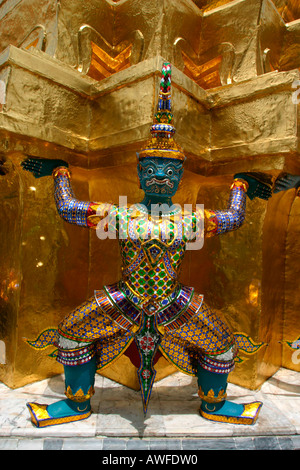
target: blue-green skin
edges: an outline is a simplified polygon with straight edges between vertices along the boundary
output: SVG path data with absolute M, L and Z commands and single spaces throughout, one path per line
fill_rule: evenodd
M 137 169 L 141 187 L 145 193 L 144 198 L 141 202 L 150 212 L 155 206 L 164 204 L 165 206 L 171 208 L 173 204 L 172 199 L 178 189 L 183 173 L 183 162 L 172 159 L 157 157 L 147 157 L 139 161 Z M 86 364 L 72 367 L 68 366 L 64 366 L 66 387 L 70 386 L 74 394 L 80 388 L 86 393 L 94 382 L 94 377 L 96 370 L 96 360 L 94 358 Z M 69 399 L 61 400 L 48 406 L 47 410 L 51 417 L 56 417 L 73 416 L 90 410 L 90 400 L 80 403 L 73 402 Z M 220 389 L 226 390 L 227 382 L 227 374 L 217 374 L 204 370 L 199 364 L 197 373 L 198 379 L 198 383 L 206 395 L 212 388 L 217 396 Z M 59 166 L 69 167 L 67 163 L 61 160 L 35 159 L 26 159 L 22 165 L 25 170 L 31 171 L 36 178 L 53 174 L 53 170 Z M 243 410 L 243 405 L 233 403 L 227 400 L 217 404 L 210 404 L 202 400 L 201 408 L 208 413 L 220 414 L 228 416 L 239 416 Z M 252 184 L 257 184 L 254 180 Z
M 146 157 L 139 162 L 137 169 L 141 187 L 145 194 L 144 198 L 141 203 L 150 211 L 152 206 L 161 205 L 163 204 L 170 207 L 173 205 L 172 198 L 177 191 L 183 174 L 183 163 L 177 160 L 158 157 Z
M 197 374 L 198 382 L 198 387 L 199 385 L 206 396 L 211 389 L 214 391 L 214 395 L 218 396 L 219 390 L 226 391 L 228 374 L 223 374 L 213 373 L 208 371 L 204 369 L 198 364 Z M 218 403 L 208 403 L 202 399 L 201 409 L 207 413 L 218 415 L 223 415 L 229 417 L 237 417 L 241 415 L 244 410 L 244 405 L 225 400 Z
M 94 380 L 97 367 L 95 355 L 90 361 L 85 364 L 74 366 L 64 366 L 65 382 L 66 388 L 70 386 L 74 395 L 80 388 L 85 394 L 89 391 L 90 387 L 94 385 Z M 58 401 L 50 405 L 48 405 L 47 410 L 50 416 L 54 418 L 72 416 L 88 412 L 91 408 L 90 399 L 79 403 L 68 399 Z

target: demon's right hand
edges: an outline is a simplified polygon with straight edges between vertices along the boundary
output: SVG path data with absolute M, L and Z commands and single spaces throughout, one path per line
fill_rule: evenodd
M 29 171 L 33 174 L 35 178 L 39 178 L 45 176 L 50 176 L 55 168 L 62 167 L 69 167 L 68 163 L 62 160 L 53 159 L 39 158 L 33 158 L 31 157 L 24 160 L 21 164 L 24 170 Z

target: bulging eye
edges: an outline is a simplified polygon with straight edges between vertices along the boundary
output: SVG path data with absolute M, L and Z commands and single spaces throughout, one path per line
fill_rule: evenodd
M 167 173 L 168 176 L 172 176 L 174 172 L 173 173 L 173 169 L 169 168 L 166 173 Z
M 147 174 L 150 175 L 152 175 L 154 172 L 153 168 L 148 168 L 147 170 Z

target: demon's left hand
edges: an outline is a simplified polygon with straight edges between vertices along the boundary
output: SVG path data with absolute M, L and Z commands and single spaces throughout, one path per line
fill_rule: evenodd
M 265 173 L 259 172 L 244 172 L 233 175 L 235 179 L 242 179 L 246 181 L 249 186 L 247 192 L 247 196 L 252 200 L 257 197 L 262 199 L 267 200 L 272 196 L 272 186 L 273 188 L 272 176 Z

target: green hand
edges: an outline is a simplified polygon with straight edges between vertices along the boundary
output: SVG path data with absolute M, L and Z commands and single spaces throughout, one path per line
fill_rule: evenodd
M 68 167 L 68 163 L 62 160 L 51 159 L 39 158 L 28 158 L 21 163 L 24 170 L 29 171 L 33 174 L 35 178 L 38 178 L 51 175 L 54 169 L 62 166 L 64 167 Z
M 256 197 L 267 200 L 272 196 L 272 178 L 270 175 L 259 172 L 247 172 L 243 173 L 234 174 L 234 178 L 240 178 L 248 182 L 249 186 L 247 191 L 247 195 L 252 201 Z

